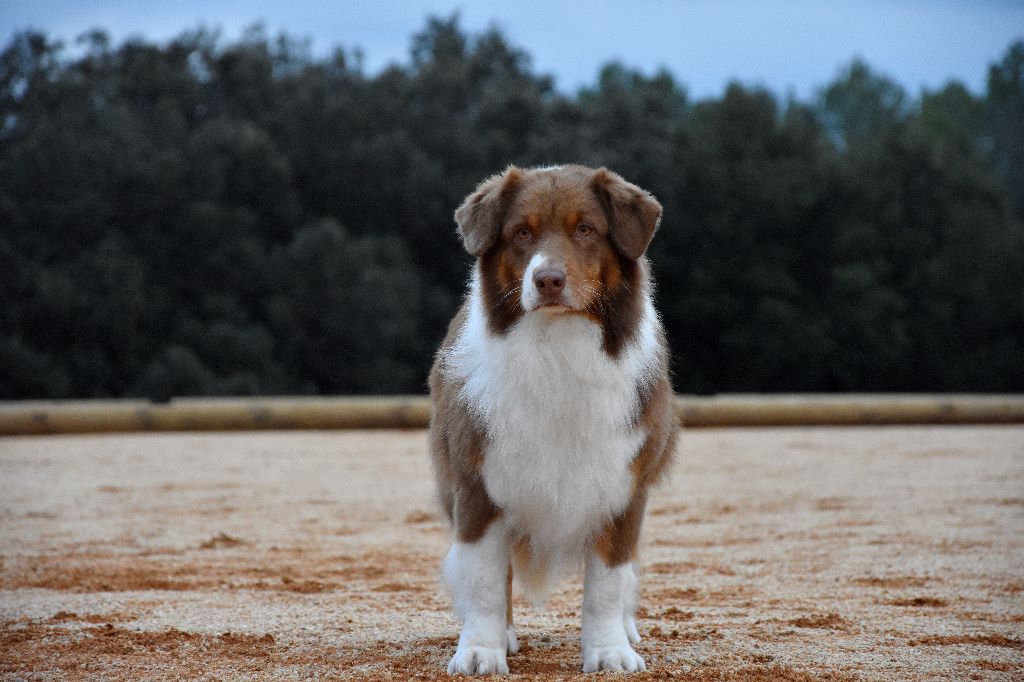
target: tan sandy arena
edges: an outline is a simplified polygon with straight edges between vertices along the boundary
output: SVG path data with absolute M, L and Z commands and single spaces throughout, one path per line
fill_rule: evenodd
M 441 679 L 458 632 L 437 574 L 449 537 L 433 505 L 424 430 L 377 431 L 150 434 L 0 438 L 0 674 L 6 679 Z M 644 534 L 639 649 L 651 670 L 632 679 L 737 680 L 1024 680 L 1024 426 L 933 426 L 689 430 L 683 435 L 675 474 L 653 497 Z M 510 659 L 513 679 L 579 679 L 579 580 L 572 580 L 541 610 L 515 599 L 522 652 Z

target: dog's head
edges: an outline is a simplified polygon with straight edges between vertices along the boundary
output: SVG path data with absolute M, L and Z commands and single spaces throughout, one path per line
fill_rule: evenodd
M 648 193 L 605 168 L 593 169 L 576 165 L 533 169 L 510 168 L 485 180 L 454 213 L 467 251 L 479 259 L 482 295 L 491 330 L 501 334 L 525 314 L 573 314 L 586 316 L 605 326 L 608 346 L 608 325 L 624 324 L 637 307 L 641 278 L 639 263 L 659 223 L 662 206 Z

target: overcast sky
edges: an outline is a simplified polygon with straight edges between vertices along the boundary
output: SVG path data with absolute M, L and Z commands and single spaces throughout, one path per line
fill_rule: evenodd
M 321 56 L 335 46 L 363 49 L 367 71 L 373 73 L 390 62 L 407 62 L 411 35 L 423 28 L 427 16 L 461 12 L 463 30 L 478 32 L 496 24 L 513 43 L 531 54 L 536 71 L 555 75 L 558 88 L 569 92 L 595 81 L 599 66 L 614 58 L 647 74 L 666 66 L 695 98 L 719 95 L 730 79 L 766 86 L 780 95 L 794 94 L 804 99 L 835 76 L 839 68 L 859 56 L 915 94 L 923 87 L 934 88 L 956 78 L 976 92 L 983 92 L 988 65 L 1002 55 L 1011 41 L 1024 37 L 1024 0 L 675 0 L 608 1 L 604 0 L 532 0 L 459 2 L 407 0 L 346 2 L 279 0 L 0 0 L 0 37 L 6 42 L 15 31 L 33 27 L 68 42 L 90 28 L 103 27 L 118 41 L 134 34 L 162 42 L 198 25 L 222 29 L 225 39 L 235 40 L 246 26 L 262 21 L 272 35 L 281 31 L 311 39 L 314 53 Z

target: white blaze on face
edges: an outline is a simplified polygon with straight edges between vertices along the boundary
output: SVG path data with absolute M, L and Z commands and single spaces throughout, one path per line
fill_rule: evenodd
M 532 256 L 523 275 L 523 280 L 521 290 L 521 304 L 524 310 L 529 311 L 534 309 L 539 305 L 540 299 L 540 295 L 536 287 L 534 280 L 535 273 L 542 267 L 547 265 L 548 257 L 546 253 L 539 251 Z
M 528 312 L 537 308 L 541 302 L 541 295 L 536 286 L 534 276 L 538 270 L 550 268 L 565 272 L 565 267 L 560 258 L 553 257 L 546 252 L 540 251 L 532 256 L 524 272 L 521 290 L 521 304 L 524 310 Z M 574 307 L 576 304 L 567 280 L 566 285 L 562 292 L 562 299 L 567 306 Z

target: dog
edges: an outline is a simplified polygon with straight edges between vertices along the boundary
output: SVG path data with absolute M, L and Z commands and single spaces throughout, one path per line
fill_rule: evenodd
M 631 647 L 640 641 L 635 621 L 637 544 L 649 489 L 666 470 L 673 456 L 678 425 L 669 378 L 665 334 L 652 302 L 652 286 L 645 252 L 659 224 L 663 208 L 654 197 L 608 169 L 570 165 L 524 169 L 513 166 L 483 181 L 454 213 L 464 247 L 476 259 L 465 300 L 450 325 L 429 377 L 432 401 L 430 452 L 440 500 L 455 537 L 442 569 L 463 625 L 455 654 L 447 665 L 449 674 L 508 674 L 507 656 L 519 650 L 512 619 L 512 578 L 538 604 L 567 569 L 583 567 L 582 658 L 584 672 L 646 670 L 644 659 Z

